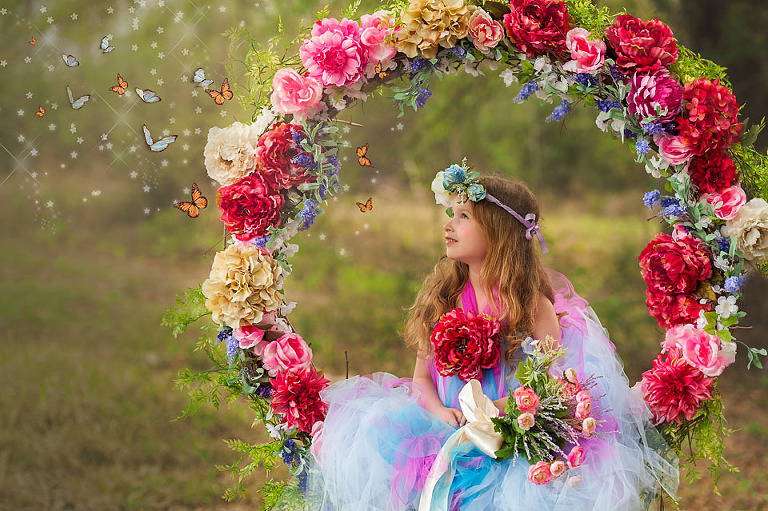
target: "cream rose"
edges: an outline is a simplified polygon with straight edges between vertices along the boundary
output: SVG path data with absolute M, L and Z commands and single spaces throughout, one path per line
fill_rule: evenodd
M 517 417 L 517 421 L 518 425 L 522 430 L 527 431 L 535 424 L 535 419 L 534 415 L 528 412 L 526 412 Z
M 209 277 L 202 285 L 202 292 L 206 298 L 205 307 L 212 312 L 212 319 L 215 323 L 237 328 L 258 323 L 262 320 L 264 312 L 275 311 L 280 305 L 279 282 L 283 272 L 281 267 L 270 256 L 257 248 L 246 245 L 234 244 L 216 254 Z
M 239 122 L 235 122 L 226 128 L 213 127 L 209 130 L 207 143 L 204 150 L 205 164 L 209 176 L 223 186 L 231 185 L 251 173 L 256 167 L 255 154 L 259 138 L 268 124 L 261 116 L 253 125 L 247 125 Z M 273 121 L 275 115 L 268 111 L 264 115 L 270 116 Z
M 761 198 L 754 198 L 741 207 L 736 217 L 732 220 L 727 221 L 721 229 L 722 234 L 729 238 L 736 237 L 738 251 L 747 259 L 760 264 L 768 261 L 768 202 Z

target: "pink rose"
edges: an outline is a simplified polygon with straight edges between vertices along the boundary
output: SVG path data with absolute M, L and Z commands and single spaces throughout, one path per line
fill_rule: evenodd
M 318 462 L 320 461 L 319 457 L 322 449 L 322 437 L 324 422 L 319 420 L 313 424 L 310 434 L 312 438 L 312 443 L 310 447 L 310 452 L 315 458 Z
M 582 390 L 576 394 L 576 399 L 577 403 L 584 402 L 590 402 L 591 404 L 591 396 L 589 392 L 585 390 Z
M 722 220 L 733 220 L 737 215 L 739 210 L 746 202 L 746 194 L 739 184 L 737 184 L 724 189 L 719 193 L 709 193 L 702 196 L 708 203 L 712 205 L 715 215 Z
M 586 417 L 582 423 L 582 433 L 588 437 L 592 436 L 594 434 L 596 427 L 596 420 L 592 417 Z
M 271 96 L 271 101 L 276 112 L 283 114 L 299 114 L 307 116 L 318 111 L 323 89 L 321 83 L 309 76 L 303 76 L 293 69 L 289 68 L 283 68 L 277 71 L 273 79 L 273 92 Z
M 539 402 L 539 398 L 531 388 L 523 387 L 518 387 L 513 394 L 517 407 L 524 412 L 530 412 L 535 414 Z
M 293 369 L 300 371 L 310 366 L 312 358 L 312 352 L 300 335 L 293 333 L 288 333 L 269 343 L 264 347 L 262 355 L 263 365 L 271 372 L 283 373 Z
M 299 50 L 299 55 L 306 69 L 308 75 L 316 79 L 324 86 L 332 86 L 347 87 L 360 80 L 366 67 L 368 58 L 367 52 L 361 40 L 361 29 L 356 21 L 345 19 L 339 21 L 333 18 L 326 18 L 316 22 L 313 26 L 311 33 L 311 38 L 304 41 Z
M 575 415 L 577 419 L 582 420 L 590 416 L 591 410 L 592 405 L 591 400 L 589 401 L 578 402 L 577 405 Z
M 667 331 L 662 346 L 665 352 L 670 348 L 676 347 L 680 349 L 683 358 L 693 367 L 698 368 L 706 377 L 712 377 L 720 375 L 726 367 L 735 361 L 735 343 L 732 349 L 720 350 L 721 342 L 719 338 L 704 331 L 690 324 L 676 326 Z
M 519 427 L 525 431 L 527 431 L 535 424 L 535 419 L 534 415 L 528 412 L 526 412 L 517 417 L 517 422 Z
M 681 137 L 669 134 L 654 137 L 655 142 L 659 148 L 659 153 L 664 160 L 673 165 L 677 165 L 685 163 L 690 160 L 693 156 L 692 148 L 688 145 L 685 142 Z
M 576 372 L 574 368 L 567 368 L 564 372 L 563 374 L 565 378 L 569 383 L 574 384 L 578 384 L 578 377 Z
M 361 42 L 368 52 L 369 60 L 385 63 L 389 62 L 396 54 L 396 50 L 391 36 L 394 30 L 395 20 L 387 10 L 380 10 L 370 14 L 361 15 Z
M 571 54 L 572 60 L 564 64 L 563 69 L 570 72 L 577 73 L 585 73 L 594 74 L 602 68 L 604 62 L 606 50 L 606 43 L 601 39 L 590 39 L 590 32 L 583 28 L 575 28 L 568 31 L 566 38 L 566 45 Z
M 555 478 L 559 476 L 565 472 L 567 468 L 566 463 L 560 460 L 555 460 L 557 461 L 552 462 L 550 466 L 550 471 Z
M 468 24 L 468 28 L 469 34 L 474 45 L 480 52 L 486 55 L 490 53 L 490 49 L 496 46 L 504 36 L 504 29 L 502 25 L 491 17 L 489 13 L 477 7 L 470 16 Z
M 263 349 L 267 342 L 263 340 L 265 331 L 252 325 L 249 325 L 234 329 L 233 334 L 238 341 L 240 349 L 246 349 L 253 348 L 254 353 L 258 356 L 262 356 Z
M 571 450 L 567 456 L 567 463 L 569 468 L 574 468 L 580 466 L 583 462 L 585 457 L 585 453 L 584 449 L 580 446 L 574 446 Z
M 544 461 L 540 461 L 533 465 L 529 468 L 528 475 L 528 480 L 538 485 L 542 485 L 548 483 L 552 479 L 553 475 L 550 469 L 550 465 Z

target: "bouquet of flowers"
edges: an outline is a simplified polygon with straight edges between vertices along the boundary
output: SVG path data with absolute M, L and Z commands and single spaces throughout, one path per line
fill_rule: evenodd
M 499 361 L 500 349 L 497 339 L 501 325 L 490 316 L 483 314 L 476 315 L 472 313 L 466 314 L 461 308 L 455 308 L 443 315 L 437 323 L 430 338 L 434 349 L 436 370 L 443 376 L 458 375 L 461 380 L 466 382 L 472 379 L 481 377 L 482 369 L 492 368 Z
M 592 399 L 589 389 L 595 386 L 596 379 L 593 375 L 580 382 L 574 369 L 560 370 L 557 363 L 566 352 L 552 337 L 548 336 L 543 340 L 530 343 L 534 347 L 532 355 L 518 366 L 515 375 L 521 386 L 514 391 L 507 403 L 505 416 L 491 419 L 503 439 L 502 447 L 495 453 L 499 460 L 519 455 L 525 457 L 531 464 L 527 479 L 536 484 L 545 484 L 563 474 L 569 469 L 581 465 L 586 452 L 580 444 L 581 440 L 592 437 L 599 421 L 593 416 Z M 559 372 L 561 377 L 552 376 Z

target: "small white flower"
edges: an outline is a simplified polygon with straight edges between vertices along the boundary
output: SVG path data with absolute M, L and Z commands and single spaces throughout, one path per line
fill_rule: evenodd
M 265 426 L 271 438 L 275 439 L 277 440 L 281 438 L 282 424 L 278 423 L 277 426 L 267 422 Z
M 600 111 L 596 119 L 596 124 L 599 129 L 605 132 L 607 132 L 609 128 L 609 124 L 610 118 L 608 112 Z
M 552 72 L 552 67 L 547 57 L 543 55 L 537 57 L 534 63 L 534 68 L 538 73 L 543 74 Z
M 721 319 L 726 319 L 732 315 L 736 314 L 739 310 L 736 304 L 736 297 L 732 295 L 727 297 L 721 296 L 718 300 L 718 304 L 715 309 L 715 311 Z
M 699 222 L 702 228 L 706 229 L 708 227 L 712 225 L 712 219 L 708 216 L 701 216 Z
M 553 100 L 550 94 L 550 93 L 543 89 L 540 89 L 535 92 L 536 97 L 552 105 L 553 101 Z
M 490 70 L 494 70 L 494 71 L 498 69 L 498 65 L 499 65 L 498 61 L 494 60 L 486 60 L 482 62 L 488 63 L 487 64 L 487 65 Z
M 659 179 L 661 176 L 661 171 L 666 171 L 669 167 L 669 163 L 665 160 L 656 156 L 651 156 L 647 161 L 646 167 L 646 171 L 654 177 Z
M 279 311 L 280 315 L 285 316 L 289 314 L 293 311 L 297 304 L 297 302 L 287 302 L 289 303 L 285 303 L 280 307 Z
M 517 83 L 518 79 L 510 68 L 506 68 L 508 69 L 503 70 L 499 75 L 504 81 L 506 87 L 510 87 L 512 83 Z
M 286 243 L 282 251 L 285 255 L 287 257 L 293 257 L 299 250 L 299 245 L 296 244 Z
M 452 203 L 453 194 L 447 190 L 443 186 L 443 177 L 444 171 L 439 171 L 436 175 L 432 182 L 431 187 L 432 190 L 435 195 L 436 204 L 440 204 L 446 207 L 451 207 Z
M 713 263 L 715 267 L 721 270 L 726 271 L 730 271 L 731 266 L 727 259 L 721 255 L 719 255 L 714 258 Z
M 479 70 L 479 64 L 473 64 L 467 63 L 462 67 L 464 67 L 464 71 L 468 74 L 472 75 L 473 77 L 477 77 L 481 75 L 484 76 L 483 72 Z

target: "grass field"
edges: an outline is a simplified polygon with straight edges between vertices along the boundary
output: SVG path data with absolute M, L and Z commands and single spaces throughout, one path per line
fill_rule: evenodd
M 64 225 L 55 236 L 45 232 L 12 199 L 2 205 L 3 228 L 0 234 L 0 445 L 0 510 L 90 510 L 255 509 L 259 499 L 252 495 L 244 502 L 226 505 L 218 497 L 231 481 L 213 467 L 236 459 L 221 440 L 234 437 L 257 442 L 263 433 L 252 429 L 244 406 L 220 410 L 205 409 L 189 420 L 173 421 L 187 402 L 186 395 L 173 389 L 174 376 L 184 367 L 205 368 L 206 359 L 191 350 L 197 335 L 194 331 L 174 340 L 159 322 L 175 295 L 205 279 L 220 239 L 219 222 L 210 210 L 195 225 L 171 210 L 139 225 L 113 226 L 94 216 L 77 225 Z M 376 208 L 365 216 L 354 212 L 354 205 L 338 204 L 303 240 L 286 298 L 300 301 L 294 316 L 298 330 L 313 342 L 317 365 L 335 378 L 344 377 L 344 350 L 349 353 L 351 374 L 385 370 L 408 376 L 413 356 L 402 351 L 396 330 L 421 276 L 430 268 L 440 250 L 440 213 L 425 196 L 409 201 L 406 209 L 384 196 L 374 198 Z M 643 308 L 643 287 L 635 257 L 659 227 L 636 218 L 645 213 L 625 206 L 628 197 L 617 197 L 603 207 L 614 210 L 611 217 L 562 204 L 546 218 L 552 266 L 572 276 L 577 288 L 592 302 L 625 359 L 630 380 L 634 382 L 656 354 L 660 333 Z M 723 476 L 720 496 L 713 495 L 708 480 L 681 485 L 682 510 L 768 510 L 768 471 L 762 458 L 768 446 L 767 373 L 730 368 L 720 380 L 730 426 L 737 430 L 727 442 L 729 459 L 743 471 Z M 749 313 L 766 317 L 765 304 L 755 303 Z M 765 338 L 765 322 L 753 333 Z M 752 285 L 765 296 L 765 286 Z

